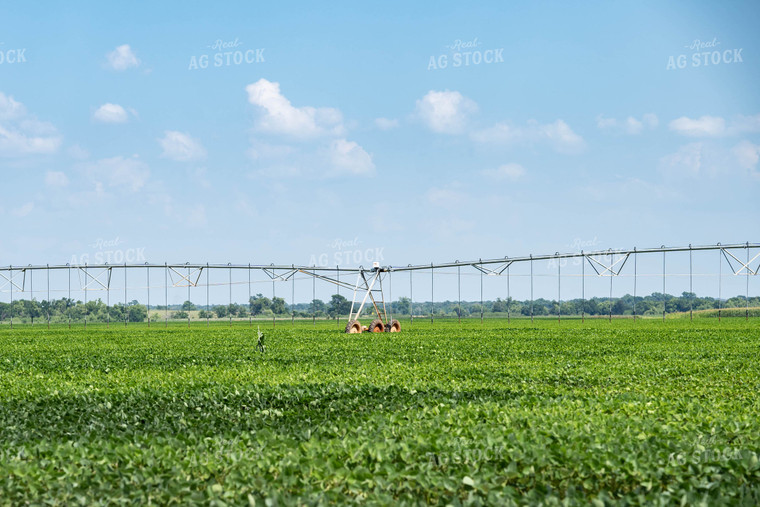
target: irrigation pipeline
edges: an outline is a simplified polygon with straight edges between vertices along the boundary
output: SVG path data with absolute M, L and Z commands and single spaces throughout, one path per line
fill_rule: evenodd
M 511 265 L 515 263 L 586 258 L 599 275 L 618 275 L 630 256 L 643 254 L 710 251 L 719 251 L 731 267 L 735 265 L 734 274 L 743 273 L 757 275 L 760 267 L 752 270 L 751 264 L 760 257 L 760 252 L 751 259 L 741 260 L 731 252 L 736 250 L 760 248 L 760 243 L 745 243 L 674 247 L 666 247 L 639 249 L 615 249 L 548 254 L 459 261 L 400 266 L 381 266 L 380 270 L 390 272 L 400 272 L 450 268 L 467 266 L 482 269 L 485 274 L 501 274 Z M 174 263 L 152 264 L 147 262 L 140 264 L 131 263 L 113 264 L 72 264 L 50 265 L 0 266 L 0 282 L 8 280 L 8 276 L 1 273 L 53 270 L 83 269 L 90 270 L 133 269 L 140 268 L 145 269 L 192 270 L 196 271 L 216 269 L 265 271 L 272 279 L 285 281 L 298 272 L 309 274 L 342 272 L 347 273 L 357 273 L 371 271 L 376 268 L 363 266 L 355 267 L 316 266 L 289 264 L 228 264 L 192 263 Z M 618 258 L 611 264 L 605 264 L 600 258 Z M 496 265 L 493 269 L 483 267 Z M 178 276 L 185 278 L 183 274 L 177 272 Z

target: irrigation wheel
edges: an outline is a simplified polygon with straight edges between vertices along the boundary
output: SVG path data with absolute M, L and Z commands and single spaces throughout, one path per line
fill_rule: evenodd
M 385 331 L 385 326 L 382 321 L 383 320 L 377 319 L 372 322 L 368 328 L 368 331 L 374 333 L 381 333 Z
M 386 328 L 387 331 L 392 333 L 399 332 L 400 332 L 400 323 L 397 319 L 393 319 L 388 324 Z
M 363 329 L 359 321 L 355 320 L 350 320 L 347 324 L 345 330 L 346 333 L 354 334 L 357 333 L 362 333 Z

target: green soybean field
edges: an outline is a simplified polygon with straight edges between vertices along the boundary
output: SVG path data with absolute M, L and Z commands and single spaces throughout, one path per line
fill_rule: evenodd
M 333 503 L 469 505 L 558 504 L 631 505 L 760 505 L 760 321 L 735 318 L 687 320 L 540 321 L 402 322 L 402 333 L 344 334 L 341 322 L 211 325 L 128 325 L 0 327 L 0 505 L 110 505 L 114 504 L 309 505 Z M 263 351 L 257 342 L 257 325 L 264 334 Z

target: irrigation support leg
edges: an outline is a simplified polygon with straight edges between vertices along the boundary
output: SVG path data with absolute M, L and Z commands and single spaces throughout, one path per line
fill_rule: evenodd
M 483 324 L 484 320 L 484 305 L 483 284 L 483 272 L 481 268 L 480 273 L 480 307 L 481 305 L 480 312 L 480 316 L 481 324 Z
M 721 323 L 722 300 L 721 301 L 722 293 L 722 260 L 721 256 L 723 255 L 722 249 L 718 250 L 719 257 L 719 261 L 718 290 L 719 297 L 718 298 L 718 306 L 719 304 L 718 313 L 718 319 Z
M 110 327 L 110 282 L 107 286 L 106 290 L 107 294 L 107 308 L 109 311 L 107 315 L 107 329 L 111 328 Z
M 634 325 L 636 322 L 637 317 L 636 310 L 637 285 L 637 254 L 635 246 L 634 249 L 634 279 L 633 302 L 633 313 Z
M 692 246 L 693 245 L 689 244 L 689 295 L 690 310 L 689 314 L 690 318 L 690 321 L 693 321 L 693 263 Z
M 71 267 L 67 268 L 68 276 L 68 295 L 67 308 L 68 326 L 69 330 L 71 327 L 71 314 L 70 310 L 71 300 Z M 12 312 L 11 314 L 11 323 L 12 321 Z
M 746 267 L 745 271 L 746 279 L 746 294 L 745 298 L 746 304 L 745 321 L 748 321 L 749 313 L 749 284 L 750 270 L 749 265 L 750 261 L 749 250 L 749 241 L 746 244 Z
M 533 287 L 533 257 L 530 253 L 530 307 L 531 323 L 533 323 L 534 317 L 534 305 L 533 298 L 534 300 Z
M 392 271 L 389 271 L 388 275 L 389 295 L 389 302 L 390 300 L 389 309 L 389 313 L 388 322 L 391 322 L 393 319 L 393 308 L 392 285 Z M 337 287 L 340 288 L 340 286 Z
M 663 250 L 663 311 L 662 318 L 663 322 L 665 321 L 666 311 L 666 292 L 665 294 L 666 288 L 666 254 Z
M 583 256 L 583 252 L 581 249 L 582 261 L 582 317 L 582 323 L 586 322 L 585 321 L 585 267 L 586 259 L 584 254 Z
M 83 288 L 84 295 L 83 299 L 84 299 L 85 306 L 84 313 L 84 327 L 86 330 L 87 324 L 87 283 L 86 285 L 87 279 L 87 263 L 85 263 L 85 284 Z M 81 278 L 80 280 L 80 286 L 81 284 Z
M 33 282 L 33 272 L 34 272 L 31 268 L 29 272 L 30 278 L 30 304 L 33 303 L 34 299 Z M 32 328 L 34 325 L 34 313 L 30 312 L 31 322 Z M 29 264 L 30 269 L 31 267 L 31 264 Z
M 507 266 L 507 307 L 508 325 L 511 321 L 511 317 L 510 312 L 511 306 L 510 285 L 510 266 Z
M 50 329 L 50 276 L 50 272 L 49 265 L 50 264 L 46 265 L 47 287 L 47 328 Z
M 558 256 L 557 260 L 558 276 L 558 323 L 561 323 L 561 260 Z M 557 255 L 559 254 L 557 251 Z
M 458 292 L 458 323 L 461 324 L 461 266 L 457 265 L 457 272 Z
M 609 305 L 609 323 L 612 319 L 612 306 L 613 282 L 614 272 L 612 268 L 613 262 L 613 256 L 614 255 L 610 254 L 610 275 L 609 273 L 610 279 L 610 287 L 608 303 Z
M 409 270 L 410 282 L 410 325 L 413 325 L 413 319 L 414 321 L 413 314 L 413 272 Z
M 295 307 L 294 299 L 295 291 L 295 272 L 292 277 L 291 292 L 292 290 L 291 297 L 291 322 L 294 327 Z M 294 265 L 292 266 L 294 270 L 295 271 Z
M 434 271 L 433 264 L 431 261 L 431 326 L 434 322 Z

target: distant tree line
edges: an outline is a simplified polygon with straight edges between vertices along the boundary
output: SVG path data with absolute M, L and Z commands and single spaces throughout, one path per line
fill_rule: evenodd
M 85 303 L 66 298 L 51 301 L 16 300 L 11 303 L 0 303 L 0 321 L 17 320 L 24 322 L 41 321 L 62 322 L 68 321 L 115 322 L 144 322 L 151 310 L 151 320 L 172 319 L 272 318 L 278 316 L 292 316 L 296 318 L 328 318 L 335 319 L 349 315 L 352 302 L 337 293 L 326 303 L 319 299 L 289 306 L 283 298 L 268 298 L 258 294 L 250 298 L 248 305 L 235 303 L 223 305 L 199 306 L 187 300 L 181 305 L 147 307 L 135 301 L 108 306 L 99 299 Z M 760 297 L 738 296 L 723 300 L 710 297 L 697 297 L 694 293 L 684 292 L 679 296 L 659 293 L 634 298 L 630 295 L 610 299 L 605 298 L 574 299 L 560 302 L 539 298 L 532 301 L 498 298 L 494 301 L 474 302 L 470 301 L 414 302 L 404 296 L 386 306 L 393 315 L 431 315 L 442 317 L 477 317 L 481 315 L 545 316 L 561 314 L 569 316 L 585 314 L 591 316 L 613 315 L 618 316 L 633 315 L 635 306 L 636 315 L 642 316 L 681 312 L 727 308 L 760 307 Z

